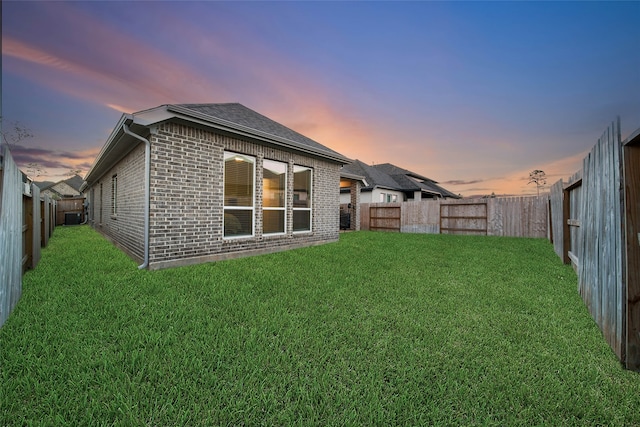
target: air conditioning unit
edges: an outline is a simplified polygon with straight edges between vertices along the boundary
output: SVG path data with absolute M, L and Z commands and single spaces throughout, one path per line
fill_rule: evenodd
M 32 196 L 31 184 L 29 183 L 23 183 L 23 195 L 30 196 Z
M 74 212 L 72 213 L 66 212 L 65 214 L 64 221 L 64 225 L 77 225 L 81 223 L 81 213 Z

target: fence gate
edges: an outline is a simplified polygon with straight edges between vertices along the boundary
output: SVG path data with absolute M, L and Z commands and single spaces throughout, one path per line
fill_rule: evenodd
M 624 314 L 626 321 L 626 367 L 640 372 L 640 128 L 631 139 L 625 143 L 624 151 L 625 211 L 626 253 L 626 278 L 627 282 L 626 297 L 627 310 Z
M 401 206 L 370 206 L 370 224 L 369 226 L 370 230 L 391 231 L 401 232 Z
M 64 198 L 57 201 L 56 210 L 56 225 L 76 225 L 85 221 L 84 214 L 84 204 L 85 198 L 81 196 L 77 197 L 69 198 Z
M 488 225 L 487 216 L 487 203 L 464 203 L 440 204 L 440 234 L 487 234 Z

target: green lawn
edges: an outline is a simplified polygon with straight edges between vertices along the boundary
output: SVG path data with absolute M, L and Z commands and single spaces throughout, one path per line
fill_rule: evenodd
M 36 270 L 25 274 L 22 299 L 0 333 L 0 426 L 10 425 L 322 425 L 640 425 L 640 374 L 623 370 L 588 314 L 577 293 L 576 278 L 571 268 L 562 264 L 546 240 L 359 232 L 343 234 L 338 243 L 269 255 L 153 272 L 137 270 L 136 264 L 87 226 L 57 228 Z

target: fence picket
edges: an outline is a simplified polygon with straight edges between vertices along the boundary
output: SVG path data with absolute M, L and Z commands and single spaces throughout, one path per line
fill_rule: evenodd
M 22 180 L 22 175 L 10 154 L 7 145 L 0 144 L 0 164 L 2 171 L 2 186 L 0 218 L 0 327 L 6 321 L 21 296 L 22 288 L 22 221 L 23 217 L 22 208 L 22 195 L 23 191 Z
M 621 360 L 625 360 L 625 300 L 625 287 L 623 276 L 625 266 L 623 244 L 623 216 L 622 167 L 620 125 L 619 119 L 606 129 L 583 161 L 582 169 L 572 176 L 565 187 L 561 180 L 553 185 L 551 194 L 554 241 L 554 250 L 563 260 L 570 259 L 578 275 L 578 291 L 592 316 L 600 328 L 607 342 Z M 560 221 L 560 205 L 561 193 L 565 207 Z M 560 236 L 560 224 L 563 231 Z

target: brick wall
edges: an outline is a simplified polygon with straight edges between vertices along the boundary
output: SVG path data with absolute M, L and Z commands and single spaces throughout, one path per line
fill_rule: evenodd
M 350 193 L 350 202 L 352 206 L 351 214 L 351 219 L 350 230 L 360 231 L 360 217 L 361 219 L 360 211 L 361 203 L 360 199 L 361 189 L 361 182 L 356 180 L 351 182 Z
M 195 263 L 304 246 L 337 240 L 339 224 L 339 171 L 340 165 L 315 158 L 253 143 L 232 137 L 173 123 L 167 123 L 159 126 L 156 133 L 151 136 L 150 252 L 150 269 Z M 308 233 L 292 233 L 292 219 L 293 191 L 287 192 L 287 232 L 283 235 L 262 236 L 262 163 L 265 158 L 288 163 L 288 188 L 293 187 L 293 165 L 312 167 L 313 171 L 312 204 L 312 231 Z M 223 239 L 223 155 L 225 150 L 253 156 L 256 160 L 255 236 L 246 238 Z
M 89 191 L 89 209 L 91 221 L 91 225 L 106 236 L 118 246 L 138 261 L 142 261 L 144 253 L 144 215 L 144 157 L 145 149 L 144 144 L 140 143 L 93 186 L 93 192 Z M 112 215 L 112 179 L 113 175 L 117 175 L 117 215 Z

